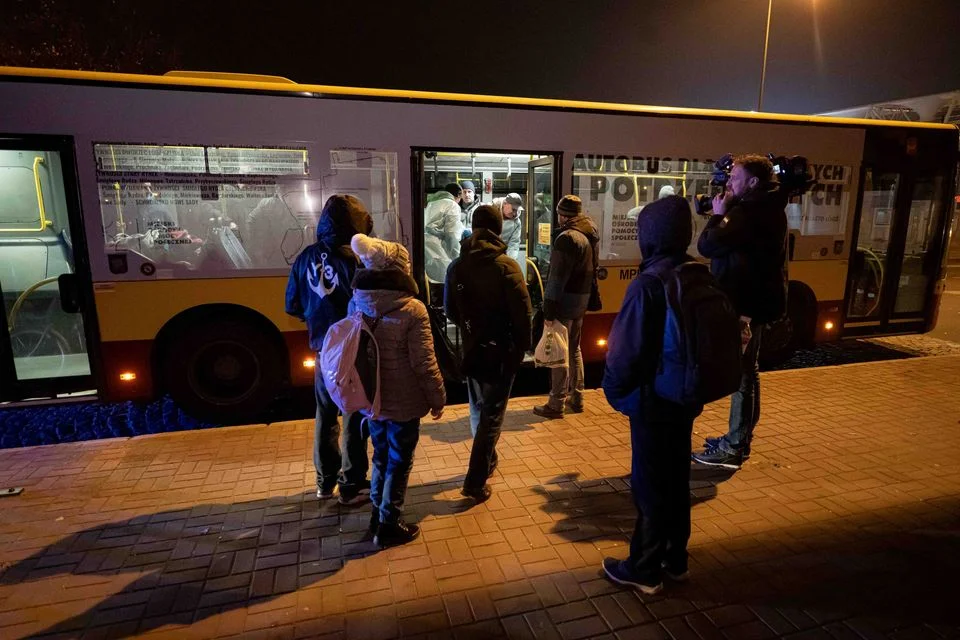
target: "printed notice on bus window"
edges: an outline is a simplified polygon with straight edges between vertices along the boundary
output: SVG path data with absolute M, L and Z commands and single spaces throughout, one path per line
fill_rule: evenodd
M 207 147 L 207 153 L 210 174 L 240 175 L 308 175 L 307 151 L 302 149 L 254 148 Z
M 174 173 L 206 173 L 205 148 L 200 146 L 151 145 L 129 144 L 94 144 L 94 152 L 98 171 Z

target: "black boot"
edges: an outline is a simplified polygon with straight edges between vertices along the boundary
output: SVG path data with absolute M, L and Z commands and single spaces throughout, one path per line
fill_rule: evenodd
M 416 539 L 420 534 L 420 527 L 414 524 L 408 524 L 401 519 L 393 523 L 380 523 L 375 537 L 374 538 L 374 543 L 384 548 L 408 543 Z
M 380 517 L 379 508 L 374 507 L 372 511 L 368 529 L 368 534 L 372 539 L 377 535 L 380 523 Z

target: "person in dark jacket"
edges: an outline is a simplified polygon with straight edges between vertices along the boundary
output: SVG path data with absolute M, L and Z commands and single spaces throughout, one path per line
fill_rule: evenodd
M 714 197 L 712 216 L 697 242 L 700 254 L 711 259 L 711 270 L 740 315 L 742 336 L 745 345 L 740 389 L 732 395 L 728 431 L 726 435 L 708 438 L 705 448 L 694 455 L 694 460 L 701 463 L 735 469 L 749 456 L 754 429 L 760 417 L 760 392 L 758 359 L 763 326 L 780 318 L 785 311 L 787 282 L 787 221 L 783 196 L 776 192 L 772 163 L 762 156 L 749 155 L 735 158 L 724 194 Z
M 515 375 L 526 351 L 530 348 L 532 307 L 523 275 L 515 261 L 507 256 L 507 245 L 500 237 L 503 223 L 502 212 L 495 206 L 481 205 L 472 213 L 472 234 L 461 243 L 460 256 L 452 262 L 447 272 L 444 302 L 447 317 L 462 329 L 464 338 L 463 369 L 467 379 L 471 430 L 474 437 L 468 469 L 461 494 L 480 502 L 487 500 L 492 493 L 487 483 L 498 463 L 496 448 Z
M 567 367 L 551 368 L 551 390 L 547 404 L 533 408 L 534 413 L 547 418 L 562 418 L 567 410 L 578 414 L 583 411 L 584 374 L 580 343 L 583 320 L 588 304 L 594 275 L 596 250 L 599 240 L 599 234 L 592 220 L 583 214 L 581 198 L 568 194 L 556 205 L 559 227 L 550 255 L 549 272 L 545 289 L 543 313 L 546 327 L 555 322 L 563 324 L 567 328 L 569 348 Z
M 638 277 L 629 285 L 621 308 L 613 323 L 608 339 L 608 350 L 602 386 L 610 406 L 629 417 L 632 451 L 631 490 L 638 514 L 627 560 L 604 559 L 603 569 L 612 581 L 634 587 L 649 595 L 661 591 L 663 575 L 682 582 L 688 576 L 687 545 L 690 534 L 690 503 L 689 482 L 692 428 L 694 420 L 702 411 L 702 406 L 678 405 L 657 396 L 653 386 L 662 350 L 666 311 L 664 288 L 656 274 L 694 259 L 685 253 L 693 235 L 689 204 L 680 196 L 669 196 L 647 205 L 638 215 L 638 237 L 643 259 Z
M 350 195 L 333 195 L 324 204 L 317 226 L 317 241 L 302 251 L 292 267 L 286 292 L 286 313 L 306 322 L 310 348 L 319 354 L 328 328 L 346 316 L 352 295 L 351 282 L 360 263 L 350 246 L 351 237 L 359 233 L 371 234 L 373 224 L 372 219 L 361 201 Z M 366 440 L 362 437 L 360 413 L 343 416 L 344 429 L 342 448 L 340 442 L 339 410 L 324 386 L 319 367 L 315 367 L 315 390 L 316 404 L 314 459 L 317 482 L 317 498 L 330 499 L 339 484 L 340 502 L 344 504 L 357 504 L 364 501 L 369 490 L 369 483 L 366 479 L 368 467 Z

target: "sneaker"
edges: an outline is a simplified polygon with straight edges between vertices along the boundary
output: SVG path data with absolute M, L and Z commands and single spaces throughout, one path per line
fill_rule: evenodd
M 614 582 L 618 584 L 631 587 L 636 589 L 647 595 L 653 595 L 661 591 L 663 587 L 662 582 L 653 585 L 640 582 L 638 578 L 636 578 L 626 562 L 612 558 L 604 558 L 602 565 L 603 569 L 607 577 Z
M 705 445 L 707 449 L 719 448 L 721 442 L 725 441 L 725 436 L 715 436 L 713 437 L 705 437 Z M 748 443 L 742 450 L 742 457 L 744 461 L 750 458 L 750 446 Z
M 743 457 L 741 453 L 737 452 L 730 452 L 718 447 L 713 448 L 706 448 L 702 451 L 694 452 L 691 458 L 696 462 L 710 466 L 716 466 L 729 469 L 738 469 L 742 466 Z
M 490 486 L 485 484 L 478 489 L 473 489 L 463 488 L 461 492 L 463 496 L 474 500 L 478 504 L 486 501 L 492 496 L 492 490 Z
M 564 417 L 564 412 L 562 409 L 558 410 L 553 408 L 548 404 L 540 406 L 535 406 L 533 409 L 533 413 L 539 416 L 549 419 L 560 419 Z
M 326 500 L 332 498 L 335 494 L 337 486 L 336 484 L 329 487 L 318 487 L 317 492 L 317 498 L 321 500 Z
M 383 548 L 409 543 L 419 537 L 420 533 L 420 529 L 418 525 L 414 524 L 409 524 L 399 519 L 396 523 L 384 523 L 382 522 L 378 525 L 377 532 L 374 538 L 374 543 Z

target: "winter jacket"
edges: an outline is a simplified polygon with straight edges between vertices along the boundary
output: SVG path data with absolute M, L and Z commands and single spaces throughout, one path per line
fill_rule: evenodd
M 698 240 L 698 250 L 700 254 L 711 259 L 711 269 L 720 286 L 731 299 L 738 313 L 761 323 L 772 322 L 780 318 L 785 311 L 787 282 L 787 220 L 782 195 L 770 192 L 752 192 L 733 204 L 724 216 L 713 215 Z
M 459 205 L 453 195 L 445 190 L 432 194 L 424 211 L 424 251 L 426 275 L 434 282 L 443 282 L 448 267 L 451 261 L 459 255 L 460 244 L 463 234 L 462 213 Z
M 381 412 L 376 418 L 405 421 L 421 418 L 434 409 L 441 409 L 446 403 L 445 389 L 435 355 L 430 323 L 426 308 L 416 297 L 419 288 L 407 273 L 398 269 L 358 269 L 353 280 L 354 297 L 351 303 L 351 310 L 359 310 L 370 319 L 382 317 L 374 333 L 380 356 L 379 366 L 381 405 Z
M 339 215 L 323 215 L 318 222 L 316 242 L 303 250 L 294 263 L 290 274 L 286 291 L 286 313 L 306 322 L 310 347 L 316 352 L 320 351 L 329 326 L 345 317 L 352 294 L 350 284 L 360 264 L 350 246 L 350 239 L 358 233 L 371 233 L 373 224 L 370 216 L 365 211 L 353 210 Z
M 592 220 L 583 214 L 572 218 L 559 229 L 551 251 L 549 272 L 545 289 L 544 318 L 549 321 L 556 319 L 569 320 L 580 318 L 586 313 L 594 272 L 594 247 L 599 241 L 599 234 Z
M 487 229 L 478 229 L 462 242 L 460 257 L 452 263 L 448 269 L 444 294 L 444 307 L 448 318 L 464 331 L 464 361 L 471 361 L 479 344 L 494 341 L 511 361 L 506 363 L 508 371 L 516 368 L 531 345 L 531 321 L 532 309 L 525 281 L 517 263 L 506 255 L 507 246 L 496 234 Z M 467 304 L 461 307 L 458 286 L 464 286 Z
M 615 318 L 608 336 L 608 347 L 602 386 L 609 404 L 616 410 L 633 418 L 642 418 L 654 410 L 662 419 L 664 412 L 682 411 L 682 407 L 658 398 L 653 391 L 653 383 L 659 364 L 662 350 L 666 315 L 666 303 L 663 285 L 655 272 L 674 268 L 680 264 L 695 260 L 684 252 L 690 240 L 690 230 L 661 224 L 654 215 L 638 219 L 638 236 L 641 252 L 645 258 L 640 267 L 638 276 L 629 285 L 620 310 Z M 694 413 L 699 413 L 699 408 L 693 408 Z

